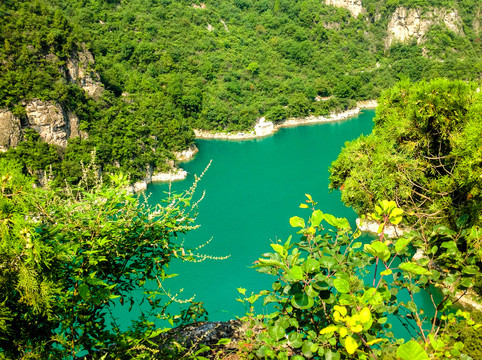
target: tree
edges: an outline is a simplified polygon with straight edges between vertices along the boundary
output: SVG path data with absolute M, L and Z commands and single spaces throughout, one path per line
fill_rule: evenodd
M 411 83 L 403 80 L 394 88 L 383 93 L 380 99 L 372 134 L 347 143 L 336 161 L 332 164 L 330 180 L 332 189 L 339 188 L 342 193 L 342 200 L 361 214 L 368 212 L 380 199 L 391 198 L 408 213 L 407 222 L 411 224 L 443 224 L 455 230 L 458 218 L 465 217 L 468 224 L 480 224 L 482 177 L 482 118 L 481 114 L 482 96 L 476 90 L 477 84 L 439 79 L 429 82 Z
M 124 190 L 126 182 L 122 175 L 112 179 L 113 187 L 105 187 L 97 178 L 98 170 L 93 166 L 84 169 L 84 176 L 79 187 L 63 189 L 32 188 L 31 181 L 21 174 L 19 165 L 1 159 L 0 220 L 1 245 L 0 250 L 0 282 L 2 289 L 0 296 L 0 353 L 9 358 L 69 358 L 77 359 L 86 355 L 95 359 L 107 352 L 114 357 L 137 354 L 140 345 L 151 336 L 158 335 L 163 329 L 156 329 L 151 317 L 173 321 L 166 308 L 174 299 L 162 288 L 162 280 L 167 277 L 166 268 L 173 258 L 191 260 L 199 256 L 175 242 L 177 235 L 195 228 L 192 224 L 195 207 L 189 205 L 196 183 L 187 194 L 170 196 L 166 205 L 152 209 Z M 109 321 L 108 314 L 114 302 L 132 305 L 138 301 L 131 292 L 135 289 L 145 289 L 140 301 L 150 305 L 128 331 L 120 331 L 115 318 Z
M 299 206 L 310 211 L 307 219 L 296 216 L 290 218 L 290 225 L 297 230 L 297 238 L 291 236 L 284 242 L 279 240 L 271 245 L 273 252 L 263 254 L 254 267 L 260 272 L 271 275 L 275 278 L 271 289 L 247 297 L 245 288 L 238 289 L 247 308 L 247 327 L 255 331 L 250 332 L 239 348 L 246 349 L 244 356 L 250 358 L 303 360 L 307 358 L 322 359 L 390 359 L 395 358 L 404 360 L 423 359 L 472 358 L 464 354 L 464 344 L 453 339 L 451 334 L 460 320 L 471 331 L 476 331 L 482 324 L 476 324 L 468 312 L 458 310 L 455 314 L 451 307 L 458 286 L 451 288 L 439 302 L 432 295 L 433 308 L 431 313 L 428 304 L 422 309 L 418 308 L 413 295 L 432 285 L 440 284 L 441 274 L 427 259 L 412 260 L 409 254 L 411 245 L 415 244 L 419 235 L 411 233 L 394 240 L 387 239 L 382 231 L 385 226 L 400 223 L 404 212 L 392 201 L 380 201 L 370 216 L 380 224 L 377 238 L 367 242 L 359 239 L 360 230 L 353 231 L 347 219 L 335 217 L 316 208 L 316 202 L 307 194 L 306 202 Z M 407 342 L 394 336 L 390 317 L 397 317 L 410 331 L 413 338 Z M 274 311 L 265 315 L 255 315 L 253 304 L 260 299 L 274 307 Z M 466 273 L 457 275 L 460 284 L 477 275 L 471 266 L 465 266 Z M 408 299 L 401 302 L 399 294 L 408 293 Z M 477 238 L 482 241 L 482 233 Z

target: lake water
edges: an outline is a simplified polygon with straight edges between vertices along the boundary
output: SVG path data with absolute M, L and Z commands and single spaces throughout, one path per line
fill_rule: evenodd
M 195 200 L 205 191 L 205 198 L 200 204 L 197 222 L 201 227 L 177 240 L 185 240 L 186 247 L 194 247 L 211 239 L 210 244 L 201 250 L 212 256 L 231 256 L 225 260 L 209 260 L 199 263 L 174 262 L 169 269 L 169 273 L 178 273 L 177 277 L 167 280 L 164 285 L 174 293 L 184 288 L 181 298 L 187 298 L 196 295 L 196 301 L 202 301 L 209 314 L 209 320 L 229 320 L 245 314 L 245 308 L 235 299 L 240 296 L 235 288 L 242 287 L 247 289 L 247 294 L 270 288 L 274 277 L 256 272 L 251 266 L 264 253 L 272 250 L 269 244 L 279 239 L 286 240 L 289 235 L 297 236 L 289 224 L 289 218 L 296 215 L 306 217 L 308 212 L 298 207 L 305 199 L 305 193 L 311 194 L 321 210 L 339 217 L 347 217 L 354 228 L 356 215 L 352 209 L 344 206 L 338 191 L 328 192 L 330 163 L 336 159 L 345 142 L 371 132 L 374 110 L 366 110 L 356 117 L 343 121 L 281 129 L 277 134 L 266 138 L 243 141 L 200 140 L 196 142 L 200 151 L 194 160 L 181 165 L 189 174 L 186 180 L 172 184 L 172 191 L 179 192 L 188 189 L 194 181 L 194 174 L 201 174 L 211 160 L 212 164 L 199 184 Z M 152 184 L 147 188 L 150 204 L 155 204 L 164 199 L 169 188 L 167 184 Z M 426 309 L 432 307 L 429 296 L 417 294 L 417 305 Z M 409 335 L 396 320 L 392 320 L 398 337 Z
M 285 240 L 290 234 L 295 234 L 289 223 L 289 218 L 295 215 L 307 216 L 308 212 L 298 208 L 299 204 L 305 200 L 305 193 L 311 194 L 322 211 L 341 217 L 347 217 L 354 225 L 355 213 L 341 203 L 339 192 L 328 192 L 329 166 L 336 158 L 345 142 L 371 132 L 374 110 L 366 110 L 357 117 L 343 121 L 281 129 L 278 133 L 270 137 L 239 142 L 214 140 L 197 140 L 199 152 L 194 160 L 181 165 L 189 174 L 186 180 L 172 184 L 173 191 L 180 192 L 189 188 L 194 179 L 194 174 L 200 174 L 211 160 L 212 164 L 199 184 L 196 199 L 206 190 L 205 198 L 200 204 L 197 222 L 201 227 L 185 236 L 187 246 L 195 246 L 212 238 L 211 244 L 202 249 L 208 254 L 215 256 L 231 255 L 228 259 L 220 261 L 208 260 L 201 263 L 174 263 L 169 272 L 180 274 L 166 285 L 174 291 L 182 287 L 184 298 L 195 294 L 198 301 L 202 301 L 209 313 L 210 320 L 227 320 L 244 314 L 244 306 L 235 300 L 238 295 L 237 286 L 255 292 L 271 286 L 272 276 L 260 274 L 250 267 L 264 252 L 272 250 L 269 244 L 277 239 Z M 153 204 L 164 199 L 168 184 L 151 184 L 147 191 Z

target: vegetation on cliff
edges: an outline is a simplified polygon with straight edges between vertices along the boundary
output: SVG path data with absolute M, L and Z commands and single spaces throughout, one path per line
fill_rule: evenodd
M 50 0 L 8 1 L 0 3 L 0 61 L 4 70 L 0 74 L 0 107 L 10 108 L 18 117 L 23 117 L 25 103 L 34 98 L 56 102 L 79 117 L 81 130 L 89 132 L 89 139 L 72 140 L 66 149 L 59 149 L 59 161 L 67 162 L 58 168 L 56 175 L 71 182 L 80 181 L 78 163 L 95 148 L 104 174 L 122 171 L 137 179 L 144 177 L 148 169 L 166 169 L 174 151 L 187 148 L 193 141 L 192 127 L 213 130 L 244 130 L 251 127 L 261 115 L 274 122 L 293 116 L 319 115 L 353 106 L 354 100 L 373 99 L 404 75 L 414 81 L 442 76 L 466 80 L 477 79 L 481 73 L 481 44 L 479 40 L 480 5 L 476 0 L 427 2 L 367 0 L 363 2 L 365 12 L 354 18 L 348 10 L 326 5 L 321 1 L 278 0 L 274 1 L 235 0 L 197 2 L 161 0 L 100 1 L 96 0 L 55 2 Z M 427 10 L 441 8 L 457 11 L 462 21 L 457 31 L 450 30 L 443 23 L 429 27 L 424 44 L 394 42 L 389 49 L 384 48 L 389 18 L 398 6 Z M 84 48 L 85 43 L 96 59 L 91 66 L 99 75 L 106 90 L 98 100 L 92 99 L 65 75 L 69 59 Z

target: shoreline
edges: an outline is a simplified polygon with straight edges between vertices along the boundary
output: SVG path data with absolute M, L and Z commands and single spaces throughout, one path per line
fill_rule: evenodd
M 195 139 L 207 139 L 230 140 L 238 141 L 255 139 L 273 135 L 281 128 L 315 124 L 319 123 L 340 121 L 345 120 L 358 115 L 362 109 L 373 109 L 377 107 L 377 100 L 358 101 L 356 107 L 342 112 L 333 112 L 326 116 L 316 116 L 312 115 L 304 118 L 290 118 L 276 125 L 270 121 L 266 121 L 264 117 L 260 118 L 252 131 L 248 132 L 227 133 L 206 131 L 206 130 L 193 129 L 195 134 Z M 161 172 L 157 173 L 149 172 L 145 178 L 132 184 L 127 187 L 127 191 L 133 193 L 138 193 L 147 189 L 148 184 L 156 182 L 162 182 L 183 181 L 187 176 L 187 171 L 178 167 L 174 167 L 174 161 L 171 165 L 172 169 L 166 172 Z M 177 162 L 187 162 L 192 160 L 199 150 L 194 144 L 188 148 L 179 152 L 174 152 Z
M 316 116 L 312 115 L 302 118 L 289 118 L 276 125 L 270 121 L 266 121 L 263 117 L 259 119 L 254 129 L 248 132 L 214 132 L 206 130 L 194 129 L 196 139 L 238 140 L 236 141 L 261 138 L 275 134 L 280 128 L 292 127 L 322 123 L 327 122 L 332 122 L 345 120 L 358 115 L 362 109 L 375 109 L 378 105 L 376 100 L 369 100 L 365 101 L 358 101 L 356 107 L 342 112 L 333 112 L 326 116 Z

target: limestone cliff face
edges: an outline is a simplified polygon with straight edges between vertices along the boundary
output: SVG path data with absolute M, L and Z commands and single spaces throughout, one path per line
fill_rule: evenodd
M 425 39 L 425 35 L 433 24 L 444 24 L 450 30 L 460 35 L 463 35 L 462 24 L 462 20 L 457 11 L 458 10 L 434 9 L 424 12 L 419 9 L 408 9 L 404 7 L 400 7 L 396 9 L 389 22 L 387 30 L 387 37 L 385 40 L 385 48 L 388 49 L 395 40 L 404 43 L 414 40 L 419 44 L 423 43 Z
M 94 60 L 93 55 L 83 46 L 81 51 L 78 52 L 71 55 L 66 62 L 66 76 L 67 80 L 76 84 L 86 91 L 88 95 L 94 98 L 98 98 L 104 89 L 101 83 L 99 74 L 93 70 Z
M 79 136 L 86 139 L 87 135 L 79 130 L 79 119 L 75 114 L 65 109 L 60 105 L 52 101 L 42 101 L 37 99 L 33 99 L 28 102 L 24 103 L 26 115 L 20 119 L 7 109 L 0 109 L 0 151 L 6 151 L 10 147 L 15 147 L 23 138 L 23 131 L 27 128 L 31 128 L 37 131 L 40 135 L 41 139 L 48 143 L 61 147 L 67 147 L 67 139 Z M 99 74 L 93 70 L 94 60 L 93 55 L 83 46 L 81 50 L 73 54 L 66 62 L 63 70 L 65 79 L 70 82 L 74 83 L 86 91 L 88 95 L 94 98 L 99 97 L 104 89 L 101 83 Z M 54 57 L 54 55 L 48 55 L 48 57 Z
M 349 10 L 354 17 L 356 17 L 361 13 L 364 11 L 361 0 L 325 0 L 327 5 L 333 5 L 331 6 L 341 7 Z
M 6 151 L 10 147 L 15 147 L 23 138 L 23 131 L 27 128 L 31 128 L 35 130 L 40 134 L 40 138 L 46 142 L 61 147 L 67 147 L 67 139 L 79 136 L 84 138 L 88 135 L 79 130 L 79 118 L 74 114 L 64 110 L 61 106 L 49 101 L 43 101 L 34 99 L 25 105 L 26 117 L 21 120 L 10 111 L 6 109 L 0 109 L 0 151 Z
M 40 135 L 41 139 L 48 143 L 62 147 L 67 147 L 67 139 L 78 136 L 80 135 L 79 128 L 79 120 L 77 116 L 71 112 L 67 112 L 60 106 L 52 102 L 46 102 L 35 99 L 26 105 L 26 111 L 28 123 L 28 127 L 36 130 Z
M 0 151 L 6 151 L 10 147 L 15 147 L 22 138 L 21 125 L 20 119 L 14 116 L 12 112 L 5 109 L 0 109 Z

